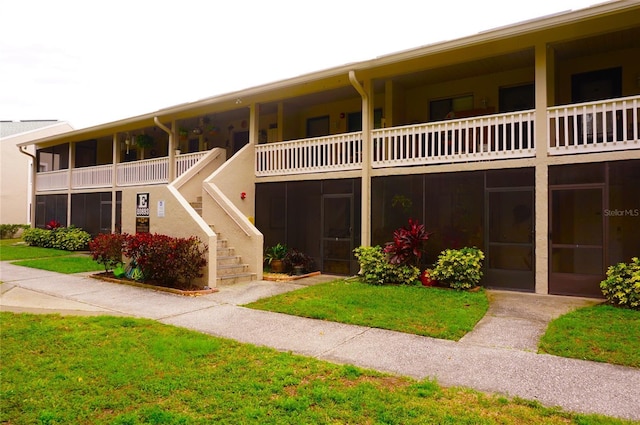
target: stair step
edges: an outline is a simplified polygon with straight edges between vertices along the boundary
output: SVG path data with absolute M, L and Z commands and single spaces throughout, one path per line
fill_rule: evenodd
M 216 277 L 216 282 L 218 286 L 223 285 L 228 285 L 245 282 L 252 281 L 256 279 L 256 273 L 239 273 L 235 274 L 231 274 Z
M 216 251 L 218 257 L 230 257 L 235 256 L 235 249 L 232 247 L 228 247 L 230 248 L 218 248 Z
M 195 210 L 198 215 L 202 216 L 202 202 L 190 202 L 190 206 Z
M 247 272 L 249 268 L 249 264 L 243 264 L 237 263 L 239 264 L 223 265 L 218 265 L 217 270 L 217 277 L 221 277 L 226 275 L 237 274 L 242 274 Z
M 220 255 L 220 253 L 218 250 L 217 261 L 218 267 L 226 265 L 236 265 L 240 264 L 241 260 L 241 257 L 236 255 Z

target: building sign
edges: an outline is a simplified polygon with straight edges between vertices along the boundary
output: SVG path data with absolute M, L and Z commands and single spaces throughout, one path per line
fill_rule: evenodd
M 136 196 L 136 233 L 149 233 L 150 227 L 149 219 L 150 217 L 150 212 L 149 193 L 138 193 Z
M 161 217 L 165 217 L 165 202 L 164 200 L 160 200 L 158 201 L 157 210 L 157 216 L 163 218 Z

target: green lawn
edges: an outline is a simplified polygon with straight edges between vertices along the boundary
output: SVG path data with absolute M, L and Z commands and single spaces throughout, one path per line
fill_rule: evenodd
M 69 274 L 85 272 L 100 271 L 104 271 L 104 266 L 92 260 L 91 256 L 83 255 L 69 255 L 65 256 L 57 257 L 54 259 L 49 258 L 41 259 L 35 259 L 16 261 L 12 262 L 12 264 L 28 267 L 52 271 L 65 274 Z
M 446 289 L 414 286 L 373 286 L 354 281 L 338 280 L 324 284 L 320 284 L 258 301 L 247 305 L 247 307 L 331 321 L 392 330 L 443 339 L 458 340 L 473 328 L 484 315 L 488 308 L 486 293 L 482 290 L 478 292 L 455 291 Z
M 622 424 L 627 422 L 600 416 L 581 416 L 542 407 L 536 402 L 493 396 L 458 388 L 442 388 L 434 382 L 386 375 L 346 365 L 339 365 L 217 338 L 148 320 L 108 317 L 81 317 L 0 313 L 2 360 L 0 364 L 0 423 L 16 425 L 31 424 L 390 424 L 567 424 Z
M 91 259 L 91 257 L 86 254 L 48 248 L 32 247 L 27 245 L 19 239 L 6 239 L 0 241 L 0 261 L 12 261 L 12 264 L 28 267 L 52 271 L 67 274 L 97 271 L 104 271 L 104 267 Z
M 539 345 L 540 351 L 560 356 L 596 361 L 629 366 L 640 368 L 640 311 L 617 308 L 609 305 L 599 305 L 579 309 L 562 316 L 551 322 Z
M 49 248 L 32 247 L 27 245 L 20 239 L 2 239 L 0 242 L 0 261 L 6 261 L 41 258 L 56 257 L 71 255 L 69 251 L 58 250 Z

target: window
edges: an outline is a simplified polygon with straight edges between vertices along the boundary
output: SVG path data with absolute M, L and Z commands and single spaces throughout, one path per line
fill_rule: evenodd
M 64 144 L 37 150 L 38 166 L 38 172 L 61 170 L 69 168 L 69 143 Z
M 508 87 L 501 87 L 499 90 L 499 109 L 501 113 L 526 110 L 535 108 L 535 92 L 534 83 Z
M 307 132 L 306 137 L 318 137 L 325 136 L 330 134 L 330 120 L 328 115 L 319 117 L 311 118 L 307 119 Z
M 436 121 L 455 118 L 455 113 L 461 111 L 469 110 L 473 109 L 473 95 L 465 95 L 437 100 L 432 100 L 429 105 L 430 114 L 429 112 L 430 121 Z

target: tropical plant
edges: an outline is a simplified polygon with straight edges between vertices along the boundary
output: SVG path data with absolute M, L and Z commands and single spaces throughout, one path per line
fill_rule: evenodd
M 285 255 L 283 259 L 285 266 L 285 270 L 291 270 L 296 267 L 301 267 L 303 272 L 310 272 L 314 267 L 314 261 L 311 257 L 304 253 L 296 249 L 289 249 Z
M 460 249 L 448 249 L 443 251 L 439 256 L 435 266 L 430 274 L 432 278 L 447 285 L 453 289 L 462 290 L 470 289 L 478 284 L 482 276 L 482 261 L 484 258 L 484 253 L 477 248 L 464 247 Z
M 637 257 L 633 257 L 630 263 L 626 263 L 622 262 L 609 267 L 606 274 L 607 278 L 600 283 L 600 287 L 604 295 L 610 303 L 617 306 L 640 310 L 640 261 Z
M 384 248 L 384 252 L 389 255 L 389 262 L 394 265 L 405 264 L 418 265 L 423 252 L 423 244 L 428 240 L 431 233 L 427 232 L 425 226 L 416 220 L 409 219 L 407 226 L 396 229 L 393 234 L 393 242 L 388 242 Z
M 270 265 L 275 260 L 279 260 L 283 261 L 289 249 L 283 244 L 279 243 L 275 245 L 270 247 L 265 250 L 265 261 Z
M 418 268 L 412 265 L 404 264 L 394 265 L 389 262 L 383 250 L 380 246 L 368 247 L 364 246 L 360 246 L 353 251 L 360 264 L 360 270 L 359 275 L 361 280 L 365 283 L 374 285 L 397 284 L 414 284 L 417 282 L 420 272 Z

